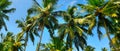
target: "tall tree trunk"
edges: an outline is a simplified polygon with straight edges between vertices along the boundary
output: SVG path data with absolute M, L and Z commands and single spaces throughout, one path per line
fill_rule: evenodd
M 41 50 L 40 46 L 41 46 L 42 37 L 44 28 L 43 26 L 41 33 L 39 41 L 38 46 L 36 49 L 36 51 L 40 51 Z

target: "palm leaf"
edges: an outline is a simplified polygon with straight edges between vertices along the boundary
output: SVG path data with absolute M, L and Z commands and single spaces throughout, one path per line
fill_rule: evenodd
M 29 35 L 30 37 L 30 38 L 33 43 L 34 46 L 34 36 L 32 32 L 31 31 Z
M 69 27 L 69 31 L 70 39 L 73 39 L 74 37 L 74 32 L 72 27 Z
M 34 28 L 34 29 L 33 33 L 37 36 L 40 36 L 38 32 L 38 28 Z
M 55 5 L 56 4 L 58 0 L 42 0 L 44 8 L 45 7 L 46 7 L 51 3 L 53 5 Z
M 67 32 L 68 34 L 67 29 L 65 25 L 64 25 L 60 26 L 60 28 L 58 29 L 58 33 L 61 38 L 65 38 L 64 37 Z
M 10 4 L 11 6 L 11 2 L 7 0 L 1 0 L 0 3 L 0 21 L 1 24 L 0 27 L 1 30 L 2 26 L 4 26 L 6 31 L 7 31 L 7 27 L 5 23 L 4 19 L 9 20 L 9 18 L 6 14 L 6 13 L 10 13 L 13 9 L 14 10 L 13 8 L 9 9 L 7 9 Z
M 68 14 L 69 14 L 73 17 L 74 14 L 76 9 L 78 9 L 74 6 L 70 7 L 69 6 L 67 10 Z
M 107 49 L 106 48 L 102 48 L 102 51 L 107 51 Z
M 7 27 L 3 18 L 1 18 L 0 21 L 1 25 L 0 23 L 0 29 L 1 29 L 3 25 L 4 27 L 7 32 Z
M 29 14 L 27 15 L 33 14 L 37 12 L 36 8 L 32 8 L 28 9 L 27 13 Z
M 98 24 L 97 29 L 97 31 L 99 40 L 101 40 L 102 35 L 103 35 L 101 31 L 99 30 L 100 28 Z
M 94 12 L 94 10 L 98 7 L 91 6 L 93 5 L 89 5 L 77 4 L 79 6 L 83 9 L 89 12 L 90 13 Z
M 89 26 L 88 30 L 88 34 L 91 34 L 92 33 L 92 29 L 95 27 L 96 23 L 95 19 L 94 18 Z
M 99 7 L 103 5 L 105 1 L 103 0 L 97 0 L 91 1 L 93 0 L 86 0 L 89 2 L 87 3 L 94 6 L 98 6 Z
M 22 27 L 20 28 L 25 27 L 25 24 L 20 20 L 16 20 L 16 23 L 18 23 L 18 27 Z
M 7 0 L 1 0 L 0 3 L 0 9 L 2 10 L 6 9 L 10 4 L 11 6 L 11 2 Z
M 6 10 L 1 10 L 5 13 L 10 13 L 15 11 L 17 9 L 14 8 L 13 8 Z
M 80 27 L 76 26 L 75 30 L 76 28 L 76 32 L 80 33 L 79 34 L 79 36 L 82 36 L 83 32 L 84 32 Z

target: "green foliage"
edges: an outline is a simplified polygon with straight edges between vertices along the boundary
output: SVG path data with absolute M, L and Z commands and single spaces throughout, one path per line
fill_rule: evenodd
M 106 0 L 93 0 L 95 1 L 91 0 L 87 0 L 88 5 L 97 6 L 95 7 L 99 7 L 103 5 L 104 5 L 105 1 Z
M 11 2 L 7 0 L 0 0 L 0 29 L 4 26 L 6 31 L 7 31 L 7 27 L 5 23 L 5 20 L 9 20 L 9 16 L 5 15 L 8 13 L 10 13 L 14 11 L 15 9 L 16 8 L 7 9 L 9 5 L 10 7 L 11 3 Z
M 34 35 L 37 36 L 41 37 L 40 38 L 39 44 L 41 44 L 41 40 L 44 28 L 45 26 L 49 31 L 52 38 L 54 36 L 51 34 L 55 33 L 53 32 L 55 28 L 54 26 L 58 25 L 56 24 L 58 23 L 56 18 L 52 15 L 51 14 L 53 10 L 53 5 L 55 5 L 57 1 L 58 0 L 54 0 L 54 2 L 49 0 L 43 0 L 43 5 L 36 2 L 38 1 L 34 0 L 33 0 L 34 2 L 34 6 L 32 8 L 28 9 L 28 15 L 25 21 L 19 21 L 19 20 L 15 22 L 18 23 L 18 27 L 21 27 L 22 28 L 22 32 L 25 32 L 20 35 L 22 35 L 20 39 L 19 37 L 20 40 L 24 35 L 25 34 L 26 34 L 25 37 L 25 48 L 27 46 L 28 38 L 30 37 L 31 40 L 34 44 Z M 38 34 L 38 31 L 41 31 L 41 34 Z M 35 16 L 30 16 L 33 14 Z M 39 45 L 38 48 L 40 48 Z M 42 6 L 44 7 L 41 7 Z
M 54 50 L 57 51 L 55 50 L 65 51 L 65 42 L 58 37 L 55 37 L 55 38 L 51 40 L 51 42 L 46 44 L 45 47 L 45 48 L 50 50 Z
M 102 48 L 102 51 L 107 51 L 107 49 L 106 48 Z
M 58 8 L 55 8 L 55 7 L 58 1 L 59 0 L 42 0 L 42 3 L 39 4 L 36 0 L 33 0 L 34 4 L 31 8 L 27 10 L 28 14 L 25 19 L 26 20 L 16 20 L 16 24 L 17 23 L 19 28 L 21 28 L 21 33 L 20 31 L 17 35 L 13 35 L 13 33 L 9 32 L 7 34 L 4 38 L 2 33 L 1 35 L 1 39 L 2 41 L 0 43 L 0 50 L 5 51 L 23 51 L 23 49 L 26 50 L 26 47 L 29 39 L 29 37 L 31 41 L 34 45 L 35 37 L 39 37 L 40 38 L 36 48 L 36 51 L 72 51 L 73 48 L 74 50 L 73 43 L 78 51 L 80 50 L 80 48 L 84 51 L 96 51 L 94 50 L 95 48 L 91 46 L 89 46 L 87 44 L 87 37 L 91 35 L 94 35 L 94 32 L 91 31 L 93 30 L 95 26 L 98 29 L 94 29 L 97 31 L 99 40 L 101 40 L 102 34 L 103 36 L 101 29 L 100 29 L 101 27 L 105 29 L 107 37 L 108 37 L 110 43 L 110 47 L 112 51 L 116 51 L 120 50 L 120 38 L 119 40 L 120 34 L 120 24 L 120 8 L 119 4 L 120 1 L 116 0 L 117 1 L 111 0 L 86 0 L 87 2 L 87 4 L 79 4 L 72 6 L 70 6 L 64 11 L 59 10 L 57 11 L 54 10 Z M 9 17 L 5 14 L 10 13 L 15 10 L 14 8 L 8 9 L 7 9 L 10 4 L 12 3 L 7 0 L 0 0 L 0 29 L 4 26 L 7 31 L 7 27 L 5 23 L 5 20 L 9 20 Z M 41 42 L 43 33 L 44 32 L 44 28 L 48 28 L 47 29 L 49 33 L 51 38 L 51 42 L 46 44 L 42 44 Z M 78 6 L 87 12 L 86 15 L 80 15 L 76 12 L 79 10 L 78 7 Z M 64 18 L 62 19 L 66 22 L 62 23 L 59 23 L 59 18 Z M 105 48 L 103 48 L 102 51 L 107 51 L 107 49 Z M 58 34 L 54 33 L 57 29 L 58 30 L 57 33 Z M 112 40 L 111 38 L 111 34 L 113 35 Z
M 95 48 L 91 46 L 86 46 L 84 50 L 85 51 L 96 51 L 94 50 Z
M 20 51 L 18 50 L 23 51 L 23 49 L 21 41 L 16 41 L 15 35 L 12 34 L 14 33 L 8 32 L 6 36 L 1 36 L 2 38 L 1 39 L 2 41 L 0 43 L 0 48 L 1 46 L 0 50 L 3 51 Z M 1 33 L 1 35 L 2 35 L 2 34 Z

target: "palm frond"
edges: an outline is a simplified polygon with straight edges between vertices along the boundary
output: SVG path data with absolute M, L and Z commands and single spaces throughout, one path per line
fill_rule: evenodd
M 95 51 L 95 48 L 89 45 L 85 47 L 87 48 L 84 49 L 84 51 Z
M 101 40 L 102 35 L 103 35 L 101 31 L 100 30 L 99 31 L 100 27 L 98 23 L 97 30 L 99 40 Z
M 91 24 L 90 24 L 88 29 L 88 33 L 91 34 L 93 32 L 91 31 L 96 25 L 96 20 L 94 18 L 91 22 Z
M 77 33 L 78 31 L 79 36 L 83 36 L 82 35 L 84 31 L 79 27 L 77 26 L 75 27 L 76 31 Z
M 4 13 L 10 13 L 15 11 L 17 9 L 14 8 L 10 8 L 12 9 L 2 10 Z
M 100 7 L 101 6 L 105 3 L 105 0 L 93 0 L 95 1 L 91 0 L 87 0 L 87 3 L 91 5 Z
M 68 14 L 70 14 L 72 18 L 75 12 L 75 10 L 76 10 L 78 9 L 74 6 L 70 7 L 69 6 L 67 10 Z
M 42 0 L 44 8 L 45 7 L 46 7 L 51 3 L 53 5 L 55 5 L 56 4 L 58 0 Z
M 90 13 L 94 12 L 96 8 L 97 9 L 98 8 L 91 5 L 89 5 L 77 4 L 79 6 L 83 9 L 89 12 Z
M 34 46 L 34 38 L 35 40 L 33 33 L 31 31 L 29 35 L 30 35 L 30 38 Z
M 11 6 L 11 2 L 7 0 L 1 0 L 0 3 L 0 9 L 2 10 L 6 9 L 10 4 Z

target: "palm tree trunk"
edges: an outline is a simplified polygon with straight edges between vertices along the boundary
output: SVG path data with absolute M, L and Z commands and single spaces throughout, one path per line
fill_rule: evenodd
M 36 49 L 36 51 L 40 51 L 41 50 L 40 46 L 41 46 L 42 37 L 44 28 L 43 26 L 41 33 L 39 41 L 38 46 Z

